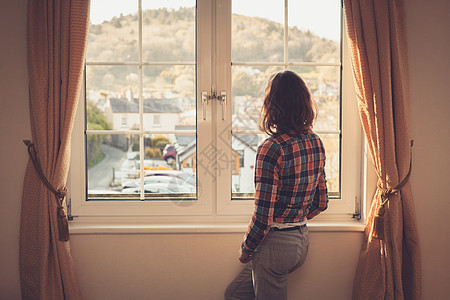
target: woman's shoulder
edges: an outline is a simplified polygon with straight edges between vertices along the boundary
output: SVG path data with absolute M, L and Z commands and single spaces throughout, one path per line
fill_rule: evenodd
M 272 136 L 269 136 L 259 144 L 259 148 L 269 148 L 275 146 L 277 144 L 276 137 Z
M 259 144 L 258 148 L 258 152 L 279 152 L 280 144 L 280 142 L 279 137 L 274 136 L 270 136 L 264 140 Z
M 300 146 L 307 144 L 311 144 L 315 147 L 323 147 L 323 143 L 319 135 L 315 133 L 312 129 L 310 129 L 304 133 L 298 134 L 282 134 L 278 136 L 269 138 L 267 142 L 270 145 L 274 144 L 278 147 L 282 148 L 291 147 L 292 144 L 296 144 Z
M 310 139 L 314 139 L 321 140 L 318 134 L 316 133 L 311 129 L 306 133 L 306 136 L 310 138 Z

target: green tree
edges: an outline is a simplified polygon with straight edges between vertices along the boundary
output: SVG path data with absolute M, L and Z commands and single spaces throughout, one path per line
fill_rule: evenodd
M 104 114 L 93 102 L 89 101 L 87 104 L 86 108 L 87 128 L 89 130 L 109 130 L 112 128 L 111 127 Z
M 100 162 L 104 155 L 101 150 L 101 144 L 110 136 L 104 135 L 87 135 L 87 160 L 88 168 Z M 87 129 L 90 130 L 107 130 L 112 129 L 105 117 L 101 110 L 96 107 L 92 102 L 88 102 L 86 107 Z

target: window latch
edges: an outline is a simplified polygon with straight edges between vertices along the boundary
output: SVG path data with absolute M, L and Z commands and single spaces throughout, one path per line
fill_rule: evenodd
M 226 91 L 221 91 L 219 96 L 217 93 L 217 90 L 215 85 L 213 85 L 211 91 L 211 95 L 209 95 L 207 91 L 202 91 L 202 114 L 203 120 L 206 120 L 206 106 L 210 100 L 215 100 L 219 101 L 222 107 L 222 120 L 225 120 L 226 110 L 226 104 L 227 98 Z

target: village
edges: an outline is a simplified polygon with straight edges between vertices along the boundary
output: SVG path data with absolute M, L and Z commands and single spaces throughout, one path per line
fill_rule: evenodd
M 163 132 L 177 132 L 169 134 L 145 134 L 144 141 L 145 148 L 144 167 L 145 176 L 144 183 L 146 193 L 195 193 L 197 164 L 196 129 L 196 113 L 194 100 L 189 98 L 179 98 L 159 99 L 145 98 L 143 102 L 143 127 L 147 130 L 151 130 Z M 105 156 L 98 164 L 93 166 L 88 169 L 89 194 L 99 194 L 118 193 L 127 194 L 140 193 L 140 159 L 139 142 L 136 135 L 124 134 L 111 134 L 109 138 L 101 147 L 102 151 Z M 264 136 L 240 132 L 255 131 L 259 108 L 262 100 L 240 96 L 237 102 L 241 104 L 234 107 L 235 112 L 231 131 L 237 132 L 232 135 L 232 157 L 222 157 L 214 163 L 212 158 L 201 162 L 211 164 L 207 169 L 223 168 L 225 164 L 230 164 L 232 168 L 232 192 L 237 193 L 254 193 L 253 177 L 257 146 Z M 95 107 L 102 111 L 112 130 L 125 132 L 139 129 L 139 99 L 129 99 L 123 94 L 119 97 L 103 97 L 94 102 Z M 156 138 L 166 141 L 161 150 L 156 149 L 156 153 L 152 153 L 151 141 Z M 206 149 L 218 153 L 217 149 Z

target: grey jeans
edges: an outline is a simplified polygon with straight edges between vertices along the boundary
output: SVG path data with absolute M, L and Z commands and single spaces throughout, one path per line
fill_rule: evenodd
M 225 299 L 230 300 L 248 300 L 252 299 L 261 300 L 280 300 L 287 299 L 287 275 L 294 271 L 302 265 L 307 255 L 309 244 L 309 233 L 306 225 L 296 230 L 286 231 L 269 231 L 265 238 L 258 248 L 253 254 L 252 260 L 231 283 L 226 290 L 225 295 Z

